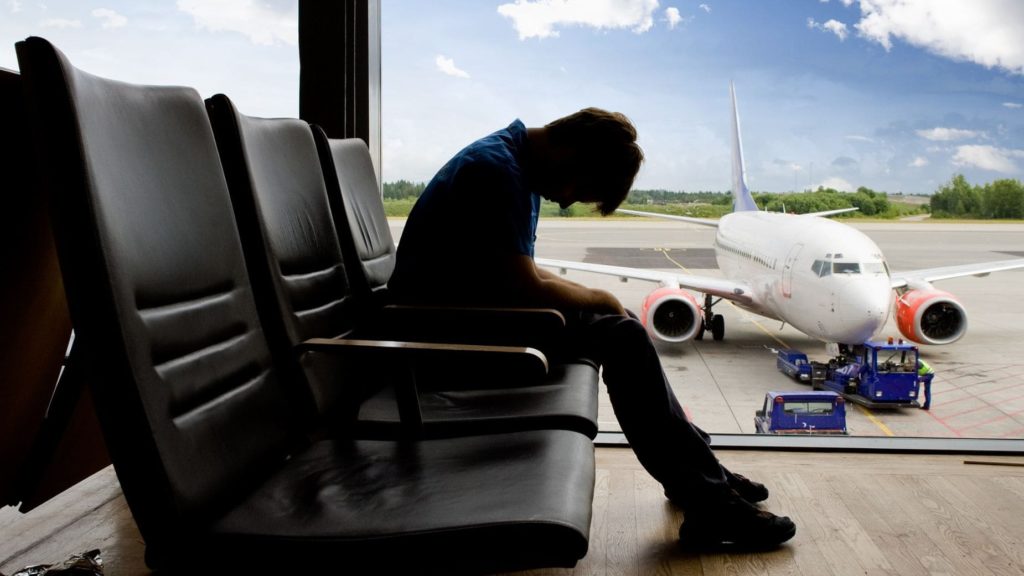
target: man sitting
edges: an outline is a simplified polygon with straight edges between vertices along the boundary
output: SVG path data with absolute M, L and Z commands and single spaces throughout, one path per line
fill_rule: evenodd
M 645 469 L 663 485 L 667 497 L 687 512 L 679 536 L 684 544 L 700 547 L 731 543 L 745 547 L 776 546 L 795 535 L 795 526 L 789 518 L 776 516 L 753 505 L 768 498 L 767 488 L 723 468 L 708 445 L 708 436 L 689 421 L 671 389 L 655 349 L 644 327 L 611 293 L 573 283 L 535 265 L 533 258 L 541 197 L 557 203 L 564 209 L 577 202 L 595 204 L 603 215 L 611 214 L 626 198 L 643 158 L 634 127 L 624 115 L 590 107 L 540 127 L 527 128 L 520 120 L 467 146 L 446 164 L 429 183 L 410 214 L 399 244 L 397 264 L 389 286 L 397 301 L 418 304 L 546 307 L 559 309 L 570 321 L 563 354 L 587 357 L 600 364 L 614 411 L 628 441 Z

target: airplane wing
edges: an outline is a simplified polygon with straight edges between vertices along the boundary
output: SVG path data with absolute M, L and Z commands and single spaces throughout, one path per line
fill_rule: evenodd
M 737 282 L 719 278 L 642 269 L 541 258 L 535 258 L 535 264 L 564 271 L 569 269 L 614 276 L 624 279 L 635 279 L 659 283 L 670 286 L 676 286 L 750 305 L 752 292 L 748 286 Z
M 853 212 L 859 209 L 856 207 L 848 207 L 850 208 L 845 208 L 829 210 L 811 213 L 807 213 L 806 215 L 813 216 L 824 217 L 844 213 Z
M 665 219 L 712 227 L 717 227 L 719 223 L 715 220 L 701 218 L 655 213 L 626 209 L 617 209 L 616 212 L 624 214 Z M 803 214 L 807 216 L 812 216 L 825 217 L 859 210 L 855 206 L 850 208 L 834 209 L 832 210 Z
M 993 272 L 1024 268 L 1024 259 L 1011 259 L 1007 260 L 972 264 L 956 265 L 896 273 L 892 273 L 892 288 L 912 287 L 917 283 L 925 282 L 926 283 L 953 278 L 968 276 L 985 276 Z
M 712 227 L 717 227 L 719 223 L 715 220 L 692 217 L 681 216 L 623 209 L 617 209 L 616 212 L 631 215 L 658 218 L 684 222 Z

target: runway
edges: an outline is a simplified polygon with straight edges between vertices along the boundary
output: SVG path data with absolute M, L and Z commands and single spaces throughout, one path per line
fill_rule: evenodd
M 958 296 L 968 313 L 968 332 L 959 342 L 944 346 L 921 346 L 921 354 L 935 370 L 932 409 L 870 410 L 850 404 L 847 417 L 850 435 L 949 438 L 1024 438 L 1024 361 L 1021 357 L 1024 339 L 1024 270 L 996 273 L 984 278 L 969 277 L 938 282 L 935 286 Z M 695 423 L 714 434 L 754 434 L 753 417 L 768 391 L 808 389 L 778 372 L 770 348 L 789 347 L 804 350 L 813 359 L 826 360 L 824 345 L 781 323 L 748 313 L 722 301 L 714 310 L 726 318 L 726 339 L 657 345 L 664 367 L 678 397 Z M 711 250 L 715 230 L 693 225 L 642 219 L 542 219 L 538 231 L 537 256 L 719 275 Z M 1024 223 L 948 223 L 926 222 L 852 223 L 880 245 L 893 271 L 1024 257 Z M 609 276 L 569 271 L 569 279 L 613 292 L 627 308 L 639 311 L 642 300 L 655 285 L 638 281 L 623 282 Z M 619 430 L 609 403 L 603 394 L 600 413 L 602 432 Z M 901 337 L 892 319 L 878 337 Z M 404 220 L 392 220 L 392 228 L 398 240 Z

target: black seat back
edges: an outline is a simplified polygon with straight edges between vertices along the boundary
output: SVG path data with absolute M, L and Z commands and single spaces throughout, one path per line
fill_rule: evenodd
M 226 96 L 220 94 L 206 100 L 228 181 L 256 296 L 272 349 L 287 354 L 308 338 L 348 335 L 359 323 L 361 313 L 368 310 L 350 288 L 346 264 L 333 221 L 311 127 L 304 121 L 292 118 L 255 118 L 240 113 Z M 360 392 L 355 387 L 340 389 L 335 382 L 339 368 L 337 359 L 307 352 L 300 358 L 301 368 L 312 389 L 319 412 L 331 415 L 332 425 L 343 425 L 355 417 Z M 281 365 L 294 364 L 293 358 L 281 358 Z M 352 393 L 355 398 L 340 397 L 341 392 Z M 370 379 L 352 378 L 355 383 Z
M 278 383 L 256 313 L 224 176 L 202 98 L 191 88 L 140 86 L 103 79 L 75 69 L 64 55 L 43 38 L 30 38 L 16 45 L 32 108 L 32 121 L 54 208 L 57 245 L 71 314 L 95 398 L 105 439 L 129 505 L 151 552 L 155 549 L 168 552 L 206 519 L 231 505 L 286 458 L 296 433 L 291 399 Z
M 353 283 L 357 290 L 379 294 L 385 289 L 395 267 L 397 249 L 392 236 L 368 148 L 363 140 L 357 138 L 343 139 L 328 139 L 322 131 L 316 129 L 317 146 L 324 169 L 326 183 L 330 191 L 329 195 L 337 229 L 342 235 L 342 248 L 351 253 L 352 261 L 358 263 L 360 274 L 352 274 Z

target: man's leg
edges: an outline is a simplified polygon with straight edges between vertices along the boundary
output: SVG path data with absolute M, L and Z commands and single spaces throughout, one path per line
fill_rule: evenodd
M 742 475 L 732 472 L 727 467 L 722 466 L 725 476 L 730 488 L 737 491 L 741 497 L 751 503 L 756 503 L 764 501 L 768 499 L 770 494 L 767 487 Z M 690 423 L 709 446 L 711 445 L 711 438 L 708 433 L 695 424 Z
M 589 357 L 604 367 L 604 379 L 617 417 L 628 440 L 645 468 L 662 484 L 673 501 L 685 506 L 687 499 L 701 498 L 698 494 L 732 488 L 750 502 L 759 502 L 768 498 L 768 491 L 763 485 L 733 473 L 721 466 L 709 447 L 711 437 L 688 419 L 670 387 L 656 352 L 645 330 L 630 312 L 631 317 L 584 314 L 569 321 L 575 336 L 568 339 L 577 355 Z
M 615 315 L 582 314 L 578 321 L 570 320 L 570 345 L 579 355 L 590 358 L 602 366 L 603 376 L 614 411 L 624 433 L 639 460 L 648 472 L 665 487 L 667 492 L 685 499 L 726 491 L 728 486 L 724 471 L 709 446 L 702 432 L 689 421 L 669 386 L 656 351 L 641 324 L 636 319 Z
M 604 379 L 613 408 L 626 437 L 641 463 L 650 474 L 663 485 L 668 496 L 687 511 L 687 520 L 680 529 L 680 537 L 686 543 L 700 546 L 730 542 L 754 546 L 774 546 L 792 537 L 796 528 L 788 518 L 778 517 L 754 507 L 732 488 L 730 480 L 757 486 L 767 494 L 762 486 L 730 473 L 722 467 L 710 448 L 708 435 L 690 422 L 671 389 L 653 344 L 640 322 L 632 317 L 586 314 L 570 321 L 570 347 L 577 355 L 590 358 L 602 366 Z

